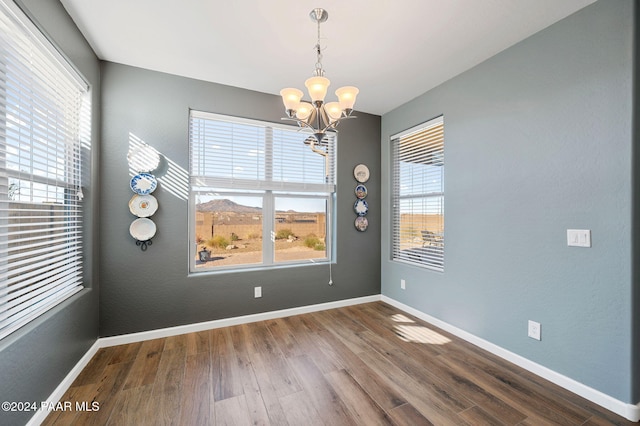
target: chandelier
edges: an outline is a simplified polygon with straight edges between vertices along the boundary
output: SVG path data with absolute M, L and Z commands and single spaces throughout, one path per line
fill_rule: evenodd
M 283 120 L 295 121 L 303 129 L 310 130 L 314 137 L 308 137 L 304 144 L 309 144 L 314 152 L 324 154 L 324 150 L 318 150 L 317 145 L 324 148 L 328 142 L 322 141 L 327 131 L 334 130 L 342 120 L 356 117 L 351 115 L 358 91 L 357 87 L 347 86 L 339 88 L 334 92 L 338 98 L 337 102 L 324 102 L 330 83 L 329 79 L 324 76 L 325 72 L 322 67 L 322 54 L 320 44 L 320 24 L 328 19 L 328 12 L 321 8 L 314 8 L 309 15 L 311 20 L 317 23 L 317 43 L 315 47 L 317 58 L 313 75 L 304 82 L 312 102 L 301 101 L 304 92 L 295 88 L 285 88 L 280 91 L 287 115 Z

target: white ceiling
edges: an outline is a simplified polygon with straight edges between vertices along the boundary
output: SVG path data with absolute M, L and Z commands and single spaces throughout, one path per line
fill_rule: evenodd
M 329 98 L 334 98 L 332 89 L 345 85 L 354 85 L 360 88 L 356 110 L 381 115 L 404 103 L 591 3 L 596 0 L 318 0 L 60 0 L 100 58 L 109 61 L 278 95 L 283 87 L 304 88 L 304 80 L 311 76 L 315 62 L 316 24 L 307 16 L 314 7 L 323 7 L 329 12 L 329 20 L 321 25 L 324 70 L 332 83 Z

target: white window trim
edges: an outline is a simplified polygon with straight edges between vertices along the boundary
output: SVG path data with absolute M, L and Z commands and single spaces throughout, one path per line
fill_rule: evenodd
M 336 213 L 336 201 L 337 139 L 336 134 L 331 134 L 333 146 L 334 157 L 329 169 L 330 177 L 329 182 L 322 184 L 305 184 L 269 183 L 263 188 L 238 180 L 196 177 L 192 175 L 191 137 L 189 140 L 190 149 L 188 223 L 189 233 L 188 268 L 189 276 L 198 276 L 242 271 L 247 270 L 268 270 L 286 267 L 300 267 L 317 264 L 335 263 L 335 255 L 334 236 L 335 232 L 334 217 Z M 212 187 L 221 186 L 234 186 L 238 189 L 224 188 L 215 193 L 222 195 L 236 196 L 249 195 L 263 198 L 263 226 L 262 230 L 263 248 L 263 262 L 258 264 L 246 264 L 215 267 L 203 269 L 195 268 L 198 245 L 195 240 L 196 226 L 195 214 L 197 193 L 204 191 L 194 190 L 194 183 Z M 275 261 L 274 245 L 264 242 L 272 240 L 271 231 L 275 229 L 275 198 L 279 197 L 294 198 L 306 198 L 314 194 L 326 193 L 313 198 L 324 198 L 327 204 L 326 215 L 326 235 L 325 240 L 327 257 L 320 259 L 297 260 L 291 261 Z M 283 124 L 193 110 L 191 110 L 189 122 L 191 127 L 191 117 L 227 121 L 236 123 L 263 126 L 288 130 L 297 130 L 294 126 Z M 268 222 L 272 227 L 265 226 Z M 248 192 L 241 192 L 244 188 Z M 305 191 L 300 192 L 301 188 Z
M 444 126 L 444 116 L 440 116 L 393 135 L 390 137 L 391 159 L 391 226 L 390 253 L 392 261 L 411 265 L 440 272 L 444 272 L 444 258 L 445 254 L 444 227 L 440 236 L 438 234 L 438 241 L 435 248 L 426 247 L 423 241 L 415 247 L 411 246 L 412 253 L 401 257 L 399 228 L 400 226 L 401 214 L 399 205 L 402 199 L 434 199 L 441 198 L 444 204 L 444 176 L 440 176 L 441 191 L 436 191 L 400 196 L 398 187 L 400 176 L 396 161 L 397 149 L 401 139 L 410 137 L 410 136 L 424 131 L 435 126 Z M 442 149 L 437 151 L 429 151 L 428 149 L 420 154 L 437 152 L 444 157 L 444 137 L 443 135 Z M 444 226 L 444 205 L 440 209 Z M 424 240 L 424 236 L 415 236 Z M 418 230 L 421 234 L 426 230 Z

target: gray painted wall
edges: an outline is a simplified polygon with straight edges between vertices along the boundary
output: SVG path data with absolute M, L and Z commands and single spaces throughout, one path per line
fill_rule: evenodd
M 100 336 L 108 336 L 370 295 L 380 293 L 380 144 L 380 116 L 357 113 L 358 118 L 341 124 L 338 145 L 337 244 L 337 263 L 333 268 L 333 286 L 328 285 L 328 265 L 322 265 L 194 276 L 188 277 L 188 216 L 186 199 L 188 164 L 188 113 L 191 109 L 277 122 L 284 113 L 280 97 L 111 63 L 104 63 L 102 68 L 103 130 L 101 210 L 101 253 Z M 127 231 L 133 218 L 127 206 L 131 195 L 127 157 L 130 133 L 153 146 L 167 159 L 156 174 L 161 182 L 154 194 L 160 206 L 153 219 L 159 228 L 153 244 L 143 253 Z M 370 167 L 372 175 L 368 183 L 370 212 L 368 216 L 372 227 L 362 234 L 353 227 L 355 216 L 353 210 L 355 181 L 352 172 L 355 165 L 362 162 Z M 253 287 L 262 286 L 263 298 L 253 299 Z M 169 183 L 169 176 L 177 177 Z
M 633 312 L 631 239 L 632 213 L 632 98 L 634 5 L 632 0 L 599 1 L 391 112 L 382 117 L 382 200 L 390 200 L 389 136 L 443 113 L 445 126 L 445 273 L 438 273 L 390 261 L 390 203 L 382 203 L 382 293 L 390 297 L 625 402 L 638 402 L 638 392 L 632 393 L 632 341 L 638 342 L 631 325 Z M 566 247 L 566 229 L 592 229 L 592 248 Z M 541 322 L 542 342 L 527 338 L 528 319 Z M 400 279 L 406 279 L 406 290 L 400 290 Z
M 84 189 L 85 199 L 84 208 L 86 224 L 84 238 L 85 254 L 84 261 L 85 289 L 36 320 L 4 339 L 0 343 L 0 401 L 45 401 L 95 341 L 98 334 L 98 270 L 94 266 L 97 259 L 97 216 L 93 213 L 98 210 L 98 198 L 94 196 L 98 185 L 99 117 L 100 70 L 97 58 L 64 9 L 58 1 L 21 0 L 23 6 L 93 86 L 93 109 L 92 152 L 84 152 L 87 163 L 92 165 L 83 170 L 85 184 Z M 34 413 L 0 412 L 0 425 L 23 425 Z

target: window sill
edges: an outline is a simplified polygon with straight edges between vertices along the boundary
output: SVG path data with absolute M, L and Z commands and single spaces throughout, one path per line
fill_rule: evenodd
M 281 263 L 269 265 L 258 265 L 252 266 L 244 265 L 240 265 L 236 267 L 227 267 L 216 269 L 197 270 L 197 271 L 190 270 L 187 277 L 195 277 L 228 274 L 247 272 L 260 272 L 293 268 L 317 266 L 323 265 L 327 266 L 331 264 L 334 265 L 338 262 L 333 261 L 331 262 L 327 259 L 323 259 L 314 261 L 290 263 Z

